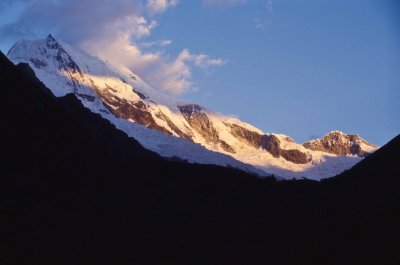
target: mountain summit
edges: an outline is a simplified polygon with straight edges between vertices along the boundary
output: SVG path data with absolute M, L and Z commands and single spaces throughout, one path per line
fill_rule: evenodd
M 357 135 L 347 135 L 340 131 L 333 131 L 324 136 L 320 139 L 313 140 L 305 143 L 304 142 L 303 146 L 311 150 L 325 152 L 341 156 L 352 155 L 363 157 L 375 151 L 378 147 L 369 143 Z
M 46 39 L 18 41 L 9 51 L 8 56 L 15 64 L 26 63 L 32 68 L 38 78 L 58 97 L 73 93 L 79 98 L 85 107 L 107 119 L 118 128 L 139 141 L 144 147 L 165 157 L 182 159 L 192 163 L 215 164 L 236 167 L 261 174 L 271 173 L 283 177 L 304 177 L 316 179 L 333 176 L 351 167 L 377 148 L 356 135 L 348 135 L 336 131 L 328 134 L 320 139 L 297 145 L 289 136 L 278 134 L 267 134 L 251 125 L 234 118 L 213 112 L 197 104 L 170 97 L 149 86 L 138 76 L 125 67 L 112 65 L 86 53 L 77 48 L 58 41 L 50 35 Z

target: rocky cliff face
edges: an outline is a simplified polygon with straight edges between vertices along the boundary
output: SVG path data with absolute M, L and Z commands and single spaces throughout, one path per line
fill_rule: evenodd
M 260 147 L 266 150 L 271 153 L 274 157 L 282 157 L 286 160 L 297 164 L 305 164 L 309 162 L 310 162 L 310 160 L 307 154 L 297 149 L 293 149 L 285 150 L 287 149 L 282 149 L 280 144 L 281 142 L 276 135 L 263 135 L 261 138 Z
M 305 143 L 303 145 L 305 148 L 316 151 L 320 151 L 329 153 L 341 156 L 352 155 L 356 155 L 362 157 L 364 157 L 379 147 L 369 143 L 357 135 L 347 135 L 339 131 L 334 131 L 329 133 L 320 139 L 313 140 Z
M 199 134 L 205 139 L 207 144 L 220 145 L 223 150 L 230 153 L 235 153 L 235 150 L 228 144 L 224 141 L 220 139 L 218 131 L 214 127 L 212 122 L 201 106 L 194 104 L 187 104 L 189 105 L 178 106 L 178 108 L 186 120 L 190 125 L 192 129 L 196 131 Z
M 57 96 L 63 96 L 69 93 L 74 93 L 86 107 L 108 119 L 129 135 L 136 138 L 149 149 L 168 157 L 177 157 L 195 162 L 222 163 L 221 161 L 213 162 L 210 157 L 199 157 L 186 142 L 196 143 L 210 150 L 228 155 L 238 160 L 258 167 L 266 172 L 289 177 L 304 176 L 314 178 L 327 177 L 337 174 L 355 164 L 360 159 L 350 158 L 339 158 L 349 155 L 362 157 L 378 148 L 355 135 L 347 135 L 336 132 L 331 133 L 320 139 L 297 145 L 288 135 L 268 134 L 240 120 L 216 113 L 196 104 L 169 97 L 149 86 L 135 74 L 123 67 L 110 65 L 74 47 L 57 41 L 51 35 L 44 40 L 22 41 L 15 44 L 7 56 L 15 63 L 28 63 L 38 78 Z M 132 124 L 138 124 L 166 135 L 164 137 L 146 130 L 146 134 Z
M 249 130 L 237 125 L 231 124 L 226 125 L 230 127 L 232 135 L 237 137 L 244 141 L 248 144 L 256 148 L 260 148 L 268 152 L 273 156 L 277 158 L 281 157 L 290 162 L 298 164 L 305 164 L 309 162 L 308 155 L 299 150 L 295 149 L 285 150 L 280 147 L 281 142 L 278 137 L 272 134 L 270 135 L 260 134 L 256 132 Z M 284 140 L 290 142 L 295 143 L 290 137 L 284 137 Z

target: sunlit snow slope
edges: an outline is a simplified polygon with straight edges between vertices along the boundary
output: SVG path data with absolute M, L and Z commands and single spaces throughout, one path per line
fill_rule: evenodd
M 199 105 L 170 97 L 161 93 L 148 85 L 135 74 L 125 67 L 114 66 L 69 45 L 59 42 L 49 35 L 45 40 L 19 41 L 9 51 L 8 56 L 15 64 L 28 63 L 40 80 L 57 96 L 63 96 L 69 93 L 74 93 L 86 107 L 108 119 L 117 127 L 136 139 L 145 147 L 165 157 L 178 158 L 194 163 L 213 164 L 236 167 L 248 171 L 270 173 L 287 178 L 302 177 L 317 179 L 333 176 L 351 167 L 377 148 L 356 135 L 349 135 L 336 131 L 330 133 L 322 138 L 302 144 L 295 143 L 290 137 L 278 134 L 267 134 L 256 128 L 235 118 L 215 113 Z

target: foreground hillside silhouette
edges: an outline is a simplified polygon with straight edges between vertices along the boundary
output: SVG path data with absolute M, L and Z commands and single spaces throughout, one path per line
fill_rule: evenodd
M 14 66 L 4 55 L 0 54 L 0 82 L 2 101 L 0 105 L 1 125 L 0 230 L 0 264 L 268 264 L 400 264 L 400 217 L 399 169 L 400 135 L 353 168 L 336 177 L 320 182 L 305 180 L 276 182 L 273 178 L 260 179 L 255 176 L 233 169 L 214 166 L 192 165 L 177 161 L 168 161 L 149 151 L 97 115 L 83 108 L 80 102 L 71 94 L 57 99 L 37 80 L 27 65 Z

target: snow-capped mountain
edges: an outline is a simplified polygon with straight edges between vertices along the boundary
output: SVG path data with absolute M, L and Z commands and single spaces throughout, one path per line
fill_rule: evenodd
M 72 46 L 59 42 L 50 35 L 44 40 L 19 41 L 10 49 L 8 56 L 15 64 L 28 63 L 38 77 L 58 98 L 72 92 L 81 100 L 85 107 L 109 120 L 119 129 L 138 140 L 144 147 L 156 152 L 165 157 L 178 158 L 194 163 L 214 164 L 235 167 L 261 174 L 271 173 L 283 177 L 305 177 L 317 179 L 335 175 L 359 162 L 367 154 L 372 152 L 378 148 L 356 135 L 349 135 L 339 132 L 332 132 L 320 139 L 301 144 L 295 143 L 289 136 L 278 134 L 267 134 L 251 125 L 234 118 L 213 112 L 199 105 L 168 96 L 149 86 L 135 74 L 125 67 L 111 65 Z
M 334 131 L 319 139 L 314 140 L 304 143 L 303 146 L 311 150 L 325 152 L 341 156 L 354 155 L 361 157 L 364 157 L 369 154 L 375 151 L 378 147 L 369 143 L 357 135 L 347 135 L 342 132 L 338 131 Z

